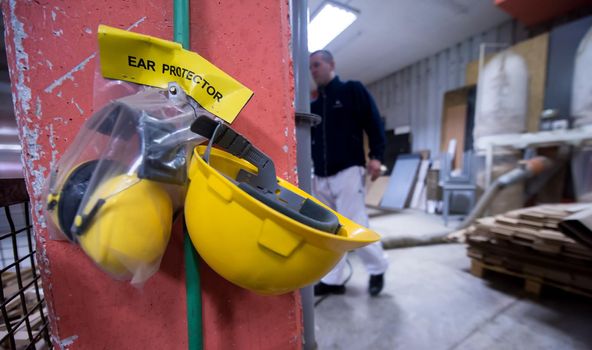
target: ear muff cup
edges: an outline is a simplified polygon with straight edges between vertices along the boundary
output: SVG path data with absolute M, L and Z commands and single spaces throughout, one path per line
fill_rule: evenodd
M 135 175 L 120 174 L 102 182 L 91 195 L 89 203 L 95 203 L 101 199 L 105 202 L 91 220 L 84 231 L 78 238 L 79 243 L 83 250 L 104 270 L 116 276 L 127 277 L 131 275 L 149 275 L 154 271 L 166 249 L 171 233 L 173 210 L 172 201 L 168 193 L 159 182 L 139 178 Z M 85 214 L 90 212 L 93 208 L 88 207 L 83 209 Z
M 74 235 L 71 229 L 79 207 L 86 192 L 93 174 L 99 164 L 99 160 L 93 160 L 81 164 L 73 170 L 64 183 L 59 198 L 57 205 L 57 213 L 58 223 L 62 231 L 70 240 L 75 241 Z M 102 160 L 110 163 L 106 168 L 111 168 L 115 162 L 111 160 Z
M 275 210 L 303 224 L 327 233 L 336 234 L 340 227 L 339 220 L 337 216 L 330 211 L 317 204 L 313 200 L 306 198 L 301 207 L 300 211 L 297 211 L 280 203 L 277 199 L 267 196 L 250 185 L 246 183 L 239 183 L 237 186 L 258 200 Z
M 167 246 L 171 231 L 173 211 L 172 199 L 160 183 L 124 173 L 122 166 L 112 160 L 102 160 L 102 169 L 108 169 L 113 175 L 102 180 L 93 190 L 82 213 L 88 216 L 88 221 L 81 232 L 75 234 L 72 230 L 73 223 L 80 219 L 77 215 L 93 175 L 97 171 L 98 159 L 81 164 L 72 171 L 65 181 L 59 196 L 56 215 L 59 226 L 69 239 L 78 243 L 87 255 L 104 270 L 118 277 L 128 277 L 139 273 L 149 274 L 151 270 L 156 267 Z M 105 201 L 93 215 L 88 215 L 93 209 L 94 204 L 100 201 Z

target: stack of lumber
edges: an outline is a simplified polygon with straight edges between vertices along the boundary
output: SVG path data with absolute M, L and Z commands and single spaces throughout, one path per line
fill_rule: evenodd
M 472 272 L 481 277 L 484 271 L 491 270 L 524 278 L 528 292 L 538 293 L 543 285 L 548 285 L 584 295 L 592 296 L 592 250 L 559 232 L 559 223 L 571 215 L 585 209 L 590 208 L 590 204 L 561 204 L 557 205 L 545 205 L 517 210 L 493 217 L 481 219 L 467 231 L 468 254 L 472 259 Z
M 427 186 L 426 181 L 431 163 L 429 159 L 429 151 L 424 151 L 417 154 L 400 154 L 395 162 L 393 172 L 388 176 L 382 176 L 372 182 L 368 176 L 366 183 L 366 206 L 370 208 L 391 211 L 401 210 L 407 208 L 426 210 L 427 202 Z
M 10 324 L 15 343 L 16 349 L 24 349 L 29 347 L 32 343 L 27 328 L 27 322 L 31 328 L 31 335 L 34 337 L 40 332 L 44 325 L 43 319 L 40 313 L 39 304 L 35 288 L 35 284 L 31 283 L 34 277 L 32 269 L 22 269 L 20 273 L 23 288 L 29 286 L 20 293 L 16 273 L 8 271 L 2 274 L 3 292 L 6 299 L 11 299 L 6 306 L 6 318 L 0 314 L 2 321 L 0 324 L 0 349 L 7 349 L 11 348 L 9 339 L 8 324 Z M 42 300 L 42 308 L 43 315 L 47 315 L 47 311 Z M 39 296 L 43 301 L 43 290 L 39 288 Z M 43 342 L 43 337 L 39 337 L 38 342 Z M 27 321 L 21 322 L 22 318 L 27 318 Z M 26 316 L 25 310 L 30 314 Z M 18 325 L 17 330 L 13 329 Z M 48 316 L 45 316 L 46 321 Z

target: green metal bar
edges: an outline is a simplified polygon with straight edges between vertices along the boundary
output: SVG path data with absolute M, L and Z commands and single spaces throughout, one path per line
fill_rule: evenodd
M 203 349 L 202 307 L 201 300 L 200 279 L 198 266 L 199 260 L 198 255 L 193 246 L 184 223 L 184 249 L 186 276 L 187 319 L 188 327 L 188 350 L 199 350 Z
M 202 315 L 201 292 L 199 269 L 199 257 L 195 250 L 188 234 L 186 226 L 184 221 L 184 246 L 186 285 L 187 313 L 188 335 L 188 350 L 203 350 L 203 334 Z M 189 35 L 190 31 L 189 18 L 189 0 L 174 0 L 174 41 L 178 42 L 186 49 L 190 49 L 190 42 Z
M 189 16 L 189 0 L 174 0 L 174 41 L 182 44 L 183 48 L 188 49 L 190 48 L 189 31 L 190 33 Z

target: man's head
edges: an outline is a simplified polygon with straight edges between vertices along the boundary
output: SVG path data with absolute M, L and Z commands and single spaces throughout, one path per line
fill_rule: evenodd
M 335 65 L 334 58 L 330 52 L 326 50 L 319 50 L 310 54 L 309 66 L 313 79 L 318 87 L 325 86 L 335 77 L 335 71 L 334 73 Z

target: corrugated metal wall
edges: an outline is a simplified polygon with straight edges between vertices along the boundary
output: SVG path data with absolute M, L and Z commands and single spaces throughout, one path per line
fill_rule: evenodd
M 439 152 L 443 98 L 445 92 L 464 86 L 465 82 L 465 70 L 467 63 L 478 59 L 480 43 L 504 43 L 513 44 L 528 38 L 528 34 L 522 25 L 514 21 L 509 21 L 482 33 L 472 36 L 454 46 L 423 59 L 367 86 L 374 97 L 382 114 L 386 119 L 386 128 L 391 129 L 402 126 L 411 126 L 413 141 L 413 151 L 428 149 L 434 154 Z

